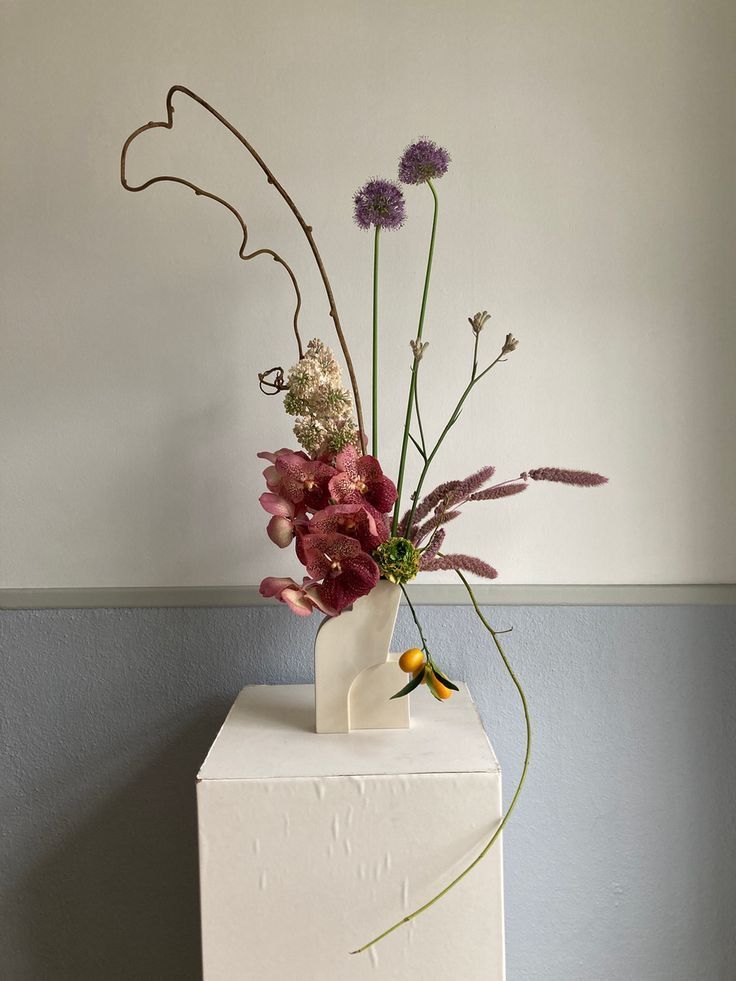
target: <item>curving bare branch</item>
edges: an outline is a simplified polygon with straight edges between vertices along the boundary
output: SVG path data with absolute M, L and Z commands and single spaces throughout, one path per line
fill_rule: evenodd
M 178 92 L 195 101 L 219 121 L 243 145 L 265 174 L 268 182 L 275 188 L 291 210 L 308 240 L 313 257 L 317 265 L 329 303 L 329 314 L 333 322 L 350 378 L 362 448 L 366 452 L 361 402 L 354 367 L 340 321 L 331 285 L 313 235 L 312 226 L 308 225 L 290 196 L 255 149 L 237 129 L 213 107 L 190 89 L 180 85 L 174 85 L 169 90 L 166 97 L 167 120 L 151 121 L 135 130 L 126 140 L 121 151 L 120 172 L 121 185 L 127 190 L 137 192 L 161 182 L 173 182 L 190 188 L 196 195 L 205 197 L 220 204 L 233 214 L 241 227 L 243 239 L 238 255 L 246 261 L 264 254 L 270 255 L 274 260 L 285 268 L 291 280 L 296 296 L 296 305 L 293 321 L 293 326 L 300 358 L 304 355 L 298 328 L 298 317 L 301 305 L 301 296 L 295 275 L 286 261 L 273 250 L 265 248 L 247 254 L 248 227 L 237 209 L 226 200 L 180 177 L 165 175 L 154 177 L 139 185 L 133 185 L 128 182 L 126 174 L 127 153 L 134 140 L 143 132 L 156 128 L 173 129 L 173 96 Z
M 289 386 L 284 377 L 284 370 L 280 365 L 263 372 L 258 373 L 259 387 L 262 393 L 268 395 L 275 395 L 288 390 Z

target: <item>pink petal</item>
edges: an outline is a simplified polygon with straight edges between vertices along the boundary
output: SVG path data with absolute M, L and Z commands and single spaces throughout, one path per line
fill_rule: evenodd
M 293 518 L 295 514 L 295 508 L 293 503 L 282 497 L 276 494 L 264 492 L 259 498 L 260 505 L 269 513 L 281 517 Z
M 323 596 L 327 602 L 337 610 L 341 611 L 352 604 L 355 600 L 371 591 L 377 583 L 380 577 L 380 572 L 377 565 L 369 555 L 363 552 L 345 560 L 342 564 L 344 571 L 339 575 L 331 579 L 327 578 L 322 588 Z
M 267 526 L 267 533 L 269 538 L 280 548 L 285 548 L 290 545 L 295 535 L 294 525 L 291 518 L 274 515 L 270 520 Z
M 322 594 L 322 587 L 318 585 L 306 590 L 306 595 L 314 604 L 318 608 L 324 613 L 329 616 L 335 616 L 338 611 L 329 605 L 324 598 Z
M 262 580 L 259 589 L 260 595 L 271 598 L 272 597 L 280 596 L 284 589 L 292 587 L 297 587 L 298 584 L 290 577 L 267 577 Z
M 282 481 L 281 475 L 275 466 L 273 465 L 266 468 L 263 472 L 263 476 L 270 491 L 279 491 Z
M 336 467 L 338 471 L 354 470 L 357 461 L 359 457 L 358 451 L 354 445 L 350 444 L 336 455 Z
M 383 471 L 377 458 L 370 455 L 364 455 L 357 460 L 355 466 L 358 473 L 366 482 L 383 476 Z
M 367 500 L 377 508 L 380 512 L 388 512 L 395 502 L 397 495 L 396 487 L 390 479 L 382 475 L 381 477 L 371 480 L 368 485 L 368 490 L 365 496 Z
M 285 589 L 280 596 L 281 601 L 287 604 L 294 613 L 300 616 L 307 616 L 311 614 L 315 604 L 309 598 L 305 592 L 300 586 L 295 589 Z
M 278 457 L 287 454 L 301 455 L 305 459 L 309 459 L 307 455 L 302 451 L 294 451 L 288 448 L 281 448 L 280 450 L 273 452 L 262 451 L 257 454 L 257 457 L 263 459 L 267 460 L 274 465 Z
M 330 479 L 328 487 L 330 496 L 336 501 L 340 503 L 346 503 L 359 502 L 361 497 L 356 488 L 354 482 L 347 472 L 340 472 Z

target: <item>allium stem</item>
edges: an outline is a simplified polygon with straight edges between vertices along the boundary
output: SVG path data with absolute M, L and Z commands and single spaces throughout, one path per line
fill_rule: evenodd
M 490 635 L 521 700 L 524 716 L 526 732 L 526 746 L 523 766 L 518 785 L 507 810 L 493 834 L 482 850 L 468 866 L 435 896 L 414 911 L 395 923 L 372 940 L 351 953 L 361 953 L 380 941 L 403 925 L 413 920 L 441 899 L 476 867 L 489 852 L 500 836 L 514 809 L 525 782 L 531 754 L 531 725 L 527 702 L 524 691 L 505 654 L 499 639 L 499 632 L 494 630 L 487 621 L 480 609 L 472 589 L 462 572 L 456 572 L 468 592 L 476 614 Z
M 380 227 L 377 223 L 375 227 L 374 244 L 373 281 L 373 323 L 372 376 L 372 434 L 371 449 L 373 456 L 378 457 L 378 431 L 379 427 L 378 414 L 378 283 Z
M 397 534 L 405 473 L 409 436 L 409 431 L 411 426 L 419 361 L 415 358 L 413 363 L 406 411 L 397 487 L 397 497 L 395 505 L 392 526 L 392 536 Z M 432 225 L 420 315 L 416 337 L 417 344 L 421 341 L 426 311 L 435 243 L 438 214 L 438 197 L 431 180 L 425 181 L 432 194 L 434 202 Z

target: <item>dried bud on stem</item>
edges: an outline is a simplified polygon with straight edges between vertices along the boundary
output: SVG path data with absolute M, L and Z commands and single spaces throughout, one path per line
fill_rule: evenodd
M 512 352 L 518 347 L 518 341 L 510 332 L 506 337 L 502 350 L 502 355 L 507 354 Z
M 409 345 L 413 353 L 415 362 L 421 361 L 425 351 L 429 345 L 429 342 L 423 342 L 411 339 Z
M 477 312 L 473 317 L 468 319 L 474 333 L 477 335 L 481 332 L 486 323 L 491 318 L 487 311 Z

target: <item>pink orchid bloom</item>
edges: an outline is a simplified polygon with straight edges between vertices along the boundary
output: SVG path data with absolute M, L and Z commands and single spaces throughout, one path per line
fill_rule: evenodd
M 324 579 L 321 590 L 323 600 L 339 612 L 373 589 L 380 577 L 378 566 L 355 538 L 335 533 L 305 535 L 301 542 L 306 560 L 307 570 L 315 579 Z
M 306 525 L 307 521 L 304 509 L 273 493 L 263 493 L 259 499 L 261 506 L 273 516 L 267 525 L 267 533 L 269 537 L 278 547 L 283 548 L 287 547 L 295 537 L 298 525 Z
M 313 580 L 305 577 L 301 586 L 291 578 L 266 577 L 260 584 L 259 591 L 262 596 L 270 598 L 274 597 L 288 605 L 293 612 L 300 616 L 309 616 L 316 607 L 328 616 L 335 616 L 337 611 L 326 602 L 322 594 L 322 587 Z
M 365 551 L 370 553 L 390 536 L 384 516 L 366 503 L 355 503 L 331 505 L 314 514 L 309 523 L 308 532 L 321 534 L 338 533 L 357 539 Z
M 292 453 L 285 453 L 276 458 L 275 468 L 279 476 L 278 490 L 281 495 L 296 504 L 302 504 L 310 510 L 319 510 L 329 503 L 329 491 L 328 487 L 330 480 L 336 473 L 335 469 L 322 461 L 305 459 L 303 455 Z
M 279 456 L 290 454 L 301 456 L 304 460 L 309 459 L 308 455 L 303 451 L 295 451 L 289 448 L 283 448 L 274 452 L 262 451 L 257 454 L 258 458 L 267 460 L 274 465 Z
M 288 448 L 283 448 L 274 452 L 262 451 L 257 454 L 258 458 L 269 461 L 271 465 L 266 468 L 263 472 L 269 491 L 276 493 L 279 491 L 282 478 L 275 466 L 276 461 L 280 456 L 289 455 L 300 457 L 305 460 L 309 460 L 307 454 L 302 451 L 294 451 Z
M 397 494 L 395 486 L 391 480 L 383 474 L 379 461 L 375 457 L 368 455 L 360 456 L 354 446 L 350 445 L 336 456 L 336 466 L 338 473 L 329 481 L 329 493 L 336 502 L 342 504 L 366 501 L 380 512 L 387 513 L 395 502 Z

